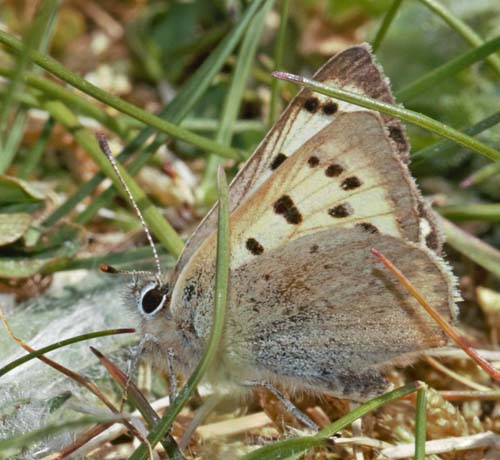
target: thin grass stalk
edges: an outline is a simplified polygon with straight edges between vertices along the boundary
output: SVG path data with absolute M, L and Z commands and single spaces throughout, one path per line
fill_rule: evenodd
M 486 58 L 500 49 L 500 35 L 476 48 L 468 51 L 452 59 L 446 63 L 436 68 L 414 81 L 410 84 L 402 89 L 396 92 L 396 99 L 401 102 L 406 102 L 411 99 L 442 82 L 445 79 L 453 76 L 475 63 Z
M 250 74 L 251 67 L 263 29 L 266 16 L 274 4 L 274 0 L 267 0 L 262 9 L 255 16 L 252 20 L 245 34 L 238 56 L 236 65 L 234 68 L 230 86 L 225 98 L 219 128 L 216 133 L 215 140 L 222 145 L 230 145 L 232 137 L 232 127 L 238 115 L 246 85 Z M 221 162 L 217 156 L 210 155 L 204 173 L 202 181 L 197 192 L 197 200 L 206 205 L 211 205 L 215 199 L 214 195 L 216 191 L 216 181 L 217 169 Z
M 472 235 L 467 233 L 446 219 L 442 218 L 439 223 L 445 234 L 447 243 L 449 245 L 469 259 L 481 266 L 496 276 L 500 278 L 500 250 L 489 245 Z
M 438 155 L 444 155 L 450 153 L 461 147 L 454 142 L 446 139 L 444 139 L 416 152 L 411 155 L 412 163 L 414 165 Z M 474 136 L 500 123 L 500 111 L 496 111 L 498 112 L 463 130 L 463 133 L 470 136 Z
M 478 203 L 476 204 L 454 205 L 440 207 L 436 209 L 442 216 L 454 221 L 472 221 L 470 220 L 486 221 L 496 223 L 500 223 L 500 203 Z
M 375 53 L 379 49 L 382 42 L 386 35 L 388 30 L 394 19 L 402 3 L 402 0 L 393 0 L 393 2 L 387 11 L 372 43 L 372 48 Z
M 0 377 L 4 376 L 4 375 L 25 363 L 57 349 L 65 347 L 72 344 L 97 338 L 113 335 L 132 333 L 136 330 L 129 328 L 124 328 L 122 329 L 116 329 L 92 332 L 62 340 L 29 353 L 19 358 L 0 368 Z
M 479 47 L 484 43 L 482 38 L 469 26 L 459 18 L 452 13 L 449 9 L 439 2 L 435 0 L 418 0 L 423 4 L 440 17 L 452 28 L 461 35 L 463 39 L 473 47 Z M 487 61 L 493 70 L 500 76 L 500 59 L 498 55 L 492 55 L 487 58 Z
M 426 387 L 424 386 L 417 391 L 416 410 L 415 435 L 415 460 L 425 460 L 426 427 Z
M 463 189 L 469 187 L 473 185 L 477 185 L 487 180 L 500 173 L 500 161 L 495 162 L 483 167 L 462 181 L 460 185 Z
M 109 115 L 101 106 L 82 97 L 73 91 L 51 80 L 32 73 L 24 73 L 22 77 L 25 84 L 33 90 L 32 93 L 36 91 L 41 93 L 47 99 L 53 99 L 58 100 L 71 107 L 72 110 L 97 121 L 111 131 L 123 137 L 127 137 L 127 130 L 131 121 L 136 122 L 136 120 L 132 119 L 120 114 L 120 118 Z M 0 67 L 0 75 L 10 79 L 13 73 L 11 69 Z M 129 121 L 124 120 L 127 117 Z M 145 125 L 140 123 L 141 127 Z
M 299 85 L 305 87 L 322 94 L 373 110 L 393 116 L 416 125 L 464 146 L 493 160 L 500 160 L 500 152 L 430 117 L 420 113 L 403 108 L 399 106 L 386 103 L 349 91 L 333 86 L 322 83 L 303 77 L 292 74 L 281 72 L 274 72 L 273 76 Z
M 25 180 L 29 178 L 41 160 L 43 153 L 50 139 L 51 134 L 55 124 L 55 120 L 50 116 L 45 123 L 38 138 L 33 147 L 22 164 L 20 168 L 18 176 Z
M 435 321 L 446 335 L 451 339 L 479 366 L 495 381 L 500 382 L 500 371 L 495 368 L 475 350 L 467 339 L 462 335 L 448 322 L 447 322 L 435 308 L 429 304 L 422 294 L 416 289 L 410 281 L 394 264 L 375 248 L 371 248 L 371 253 L 379 260 L 407 291 L 425 310 Z
M 129 429 L 131 433 L 137 433 L 142 439 L 142 436 L 129 421 L 125 419 L 120 415 L 119 411 L 92 380 L 85 376 L 77 373 L 49 358 L 44 355 L 36 356 L 37 360 L 38 359 L 83 387 L 92 393 L 114 414 L 120 417 L 120 421 Z M 0 308 L 0 320 L 6 329 L 9 336 L 18 343 L 18 345 L 30 353 L 36 353 L 37 351 L 27 344 L 21 339 L 15 335 L 6 319 L 1 306 Z
M 35 20 L 34 26 L 30 29 L 26 38 L 25 51 L 18 56 L 14 70 L 3 99 L 0 105 L 0 150 L 2 154 L 0 156 L 0 173 L 4 173 L 12 163 L 21 141 L 26 119 L 26 114 L 22 111 L 18 111 L 12 107 L 16 100 L 17 95 L 23 85 L 23 75 L 31 65 L 29 56 L 30 52 L 36 49 L 41 51 L 45 51 L 48 45 L 54 27 L 56 15 L 60 0 L 45 0 Z M 15 112 L 13 123 L 13 129 L 7 129 L 8 119 L 8 114 Z
M 133 381 L 110 360 L 94 347 L 90 347 L 91 351 L 96 355 L 113 379 L 124 391 L 128 401 L 133 407 L 137 409 L 151 429 L 160 421 L 160 417 L 149 403 L 146 398 Z M 168 455 L 168 459 L 184 459 L 183 455 L 176 442 L 168 432 L 163 440 L 160 441 Z
M 281 0 L 280 9 L 280 23 L 275 45 L 274 50 L 274 60 L 273 65 L 275 70 L 279 70 L 282 64 L 286 33 L 288 18 L 289 4 L 289 0 Z M 280 81 L 277 79 L 272 79 L 271 84 L 271 96 L 269 108 L 269 113 L 268 126 L 269 128 L 276 122 L 279 110 L 280 103 L 279 102 L 279 97 Z
M 133 264 L 136 268 L 140 262 L 151 262 L 151 248 L 148 244 L 147 246 L 136 248 L 132 248 L 122 252 L 111 253 L 69 260 L 57 260 L 46 265 L 41 273 L 46 274 L 51 274 L 56 272 L 65 270 L 88 269 L 94 270 L 102 264 L 108 264 L 113 266 L 123 264 Z M 163 248 L 157 247 L 162 262 L 162 266 L 166 269 L 172 268 L 175 262 L 175 258 L 171 256 L 164 257 L 166 254 Z
M 228 288 L 230 254 L 229 211 L 227 182 L 221 167 L 218 174 L 219 182 L 218 230 L 217 239 L 216 274 L 214 304 L 214 316 L 211 331 L 203 357 L 195 370 L 179 393 L 175 400 L 171 402 L 170 410 L 164 415 L 154 431 L 148 437 L 150 443 L 153 447 L 165 436 L 181 409 L 195 391 L 197 386 L 216 356 L 220 340 L 223 332 Z M 130 460 L 147 460 L 147 449 L 144 443 L 130 456 Z

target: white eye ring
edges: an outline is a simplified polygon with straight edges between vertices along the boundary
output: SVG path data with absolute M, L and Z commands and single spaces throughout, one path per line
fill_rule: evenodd
M 163 307 L 167 298 L 167 294 L 162 294 L 162 298 L 160 302 L 149 312 L 145 311 L 144 306 L 144 299 L 151 291 L 156 290 L 160 294 L 161 294 L 156 283 L 151 282 L 142 288 L 137 304 L 137 308 L 142 315 L 147 318 L 151 318 L 155 316 Z

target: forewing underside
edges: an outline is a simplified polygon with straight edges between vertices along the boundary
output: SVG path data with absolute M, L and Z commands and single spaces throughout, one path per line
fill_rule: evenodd
M 361 228 L 368 234 L 376 232 L 394 236 L 415 242 L 419 242 L 419 218 L 415 187 L 404 165 L 394 152 L 378 115 L 373 112 L 358 112 L 340 114 L 335 121 L 325 128 L 284 162 L 266 182 L 247 200 L 232 213 L 231 222 L 232 267 L 238 267 L 263 252 L 287 245 L 295 239 L 327 229 Z M 208 240 L 206 245 L 214 245 Z

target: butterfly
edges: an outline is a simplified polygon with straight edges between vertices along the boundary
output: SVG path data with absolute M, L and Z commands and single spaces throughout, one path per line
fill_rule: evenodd
M 215 372 L 217 379 L 235 387 L 247 381 L 260 381 L 294 390 L 310 390 L 362 402 L 391 388 L 383 373 L 389 365 L 408 363 L 425 350 L 445 344 L 447 340 L 438 326 L 369 252 L 374 247 L 393 260 L 422 294 L 447 320 L 456 318 L 454 277 L 440 255 L 442 238 L 435 218 L 419 191 L 408 170 L 409 146 L 404 130 L 399 120 L 301 89 L 231 183 L 229 191 L 231 263 L 226 321 Z M 188 375 L 199 362 L 211 329 L 214 299 L 217 218 L 216 205 L 195 230 L 168 281 L 159 281 L 153 276 L 135 277 L 128 297 L 141 317 L 142 330 L 149 338 L 155 361 L 165 365 L 169 348 L 173 350 L 176 367 Z M 314 79 L 394 104 L 389 83 L 366 43 L 339 52 L 314 75 Z

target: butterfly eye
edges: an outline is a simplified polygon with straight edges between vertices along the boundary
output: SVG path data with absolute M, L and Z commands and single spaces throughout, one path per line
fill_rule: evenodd
M 151 316 L 155 315 L 158 311 L 162 309 L 167 299 L 168 295 L 168 291 L 160 290 L 156 284 L 149 284 L 142 289 L 140 297 L 138 304 L 139 311 L 146 316 Z

